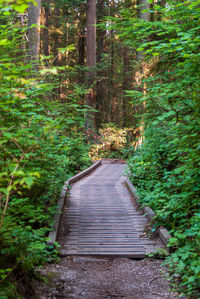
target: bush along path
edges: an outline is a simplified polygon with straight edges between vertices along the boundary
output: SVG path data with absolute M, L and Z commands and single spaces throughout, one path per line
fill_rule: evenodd
M 40 272 L 50 278 L 50 283 L 51 287 L 47 286 L 41 285 L 38 290 L 40 298 L 111 298 L 115 297 L 124 298 L 163 298 L 178 298 L 176 294 L 169 291 L 169 285 L 166 279 L 166 270 L 162 264 L 161 260 L 148 259 L 147 257 L 150 252 L 156 252 L 160 247 L 164 252 L 162 242 L 156 238 L 153 240 L 148 238 L 144 230 L 148 220 L 138 210 L 136 204 L 123 184 L 125 179 L 122 175 L 125 165 L 121 163 L 111 160 L 104 160 L 103 165 L 98 167 L 93 173 L 73 184 L 70 195 L 65 204 L 61 218 L 57 241 L 61 244 L 60 252 L 61 258 L 59 263 L 50 265 L 42 269 Z

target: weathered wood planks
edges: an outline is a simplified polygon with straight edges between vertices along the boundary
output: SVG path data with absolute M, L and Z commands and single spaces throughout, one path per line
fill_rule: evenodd
M 90 175 L 76 182 L 72 187 L 70 197 L 65 205 L 61 219 L 58 235 L 58 241 L 61 245 L 61 255 L 90 255 L 129 256 L 135 258 L 144 258 L 149 253 L 162 246 L 161 242 L 158 244 L 151 240 L 145 235 L 144 230 L 147 223 L 147 219 L 141 212 L 137 211 L 130 199 L 130 195 L 124 184 L 123 172 L 126 166 L 125 165 L 116 163 L 117 164 L 104 164 L 97 169 Z

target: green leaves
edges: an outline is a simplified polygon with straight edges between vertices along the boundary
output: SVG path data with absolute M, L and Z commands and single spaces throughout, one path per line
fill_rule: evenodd
M 172 272 L 172 279 L 179 290 L 192 297 L 198 296 L 198 285 L 200 284 L 199 267 L 195 270 L 199 261 L 200 236 L 199 215 L 200 174 L 200 154 L 199 150 L 200 140 L 199 120 L 200 110 L 200 89 L 199 78 L 200 74 L 199 51 L 199 45 L 200 11 L 198 1 L 190 0 L 186 6 L 184 2 L 175 3 L 169 2 L 165 10 L 154 5 L 154 9 L 159 11 L 161 21 L 150 22 L 145 25 L 139 20 L 134 19 L 117 22 L 116 27 L 126 43 L 144 54 L 149 66 L 148 73 L 144 81 L 147 87 L 145 98 L 136 91 L 129 92 L 133 99 L 133 103 L 145 100 L 145 112 L 143 116 L 145 127 L 145 138 L 143 144 L 136 152 L 132 151 L 129 158 L 130 178 L 140 191 L 142 205 L 150 205 L 157 214 L 157 219 L 161 225 L 165 225 L 171 232 L 172 236 L 171 243 L 178 250 L 168 258 L 168 263 Z
M 21 54 L 21 44 L 24 34 L 24 30 L 16 21 L 20 19 L 14 15 L 13 8 L 21 13 L 25 11 L 30 1 L 19 0 L 12 1 L 8 8 L 0 6 L 0 12 L 3 19 L 0 25 L 0 69 L 1 73 L 0 80 L 1 85 L 0 98 L 0 208 L 1 233 L 0 238 L 0 277 L 6 281 L 2 284 L 7 295 L 8 289 L 13 291 L 9 298 L 18 296 L 13 286 L 17 285 L 14 275 L 9 275 L 9 269 L 15 269 L 14 274 L 18 273 L 27 278 L 30 272 L 32 277 L 34 267 L 56 257 L 56 250 L 47 248 L 46 239 L 63 183 L 71 176 L 91 163 L 88 153 L 88 147 L 85 142 L 83 132 L 84 115 L 85 107 L 79 104 L 86 90 L 80 87 L 74 86 L 70 91 L 67 99 L 56 99 L 54 92 L 58 79 L 60 80 L 63 71 L 67 71 L 65 67 L 42 69 L 38 77 L 29 77 L 31 67 Z M 65 51 L 72 51 L 74 46 L 69 46 Z M 72 67 L 67 72 L 72 72 Z
M 29 6 L 30 2 L 31 2 L 35 5 L 37 5 L 37 2 L 33 0 L 16 0 L 13 4 L 13 1 L 10 1 L 12 8 L 20 13 L 24 13 L 27 9 Z

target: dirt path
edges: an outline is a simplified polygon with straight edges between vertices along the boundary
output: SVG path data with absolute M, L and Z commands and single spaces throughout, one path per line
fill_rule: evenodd
M 44 274 L 50 279 L 50 283 L 47 285 L 42 284 L 38 290 L 40 299 L 51 299 L 64 298 L 68 299 L 73 298 L 79 299 L 83 298 L 88 299 L 119 298 L 136 299 L 157 299 L 166 298 L 170 299 L 179 298 L 177 294 L 169 292 L 169 284 L 164 278 L 163 273 L 165 273 L 165 268 L 161 265 L 163 261 L 159 260 L 143 259 L 145 260 L 133 260 L 126 258 L 107 258 L 81 257 L 68 258 L 61 258 L 60 263 L 48 265 L 42 272 Z

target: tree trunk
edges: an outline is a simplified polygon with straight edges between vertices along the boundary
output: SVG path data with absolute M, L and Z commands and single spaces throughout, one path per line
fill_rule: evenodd
M 124 45 L 123 50 L 123 81 L 122 85 L 123 91 L 123 127 L 126 127 L 127 123 L 127 103 L 128 99 L 125 91 L 128 90 L 129 86 L 129 80 L 130 82 L 129 73 L 128 64 L 129 66 L 128 53 L 127 49 Z
M 150 7 L 150 3 L 149 5 L 148 0 L 139 0 L 138 5 L 138 18 L 145 21 L 149 21 L 150 19 L 150 12 L 148 11 Z M 137 61 L 142 61 L 143 59 L 143 55 L 142 51 L 138 51 L 137 54 Z
M 95 82 L 96 70 L 95 72 L 96 58 L 96 0 L 88 0 L 87 3 L 87 24 L 86 45 L 86 62 L 88 70 L 87 73 L 87 86 L 89 90 L 87 95 L 86 98 L 86 105 L 94 109 L 96 108 L 96 99 L 94 87 Z M 91 110 L 87 112 L 86 116 L 85 127 L 88 128 L 90 127 L 93 128 L 95 127 L 95 112 Z
M 20 45 L 21 51 L 22 49 L 23 56 L 25 56 L 26 52 L 26 39 L 25 32 L 22 37 L 22 43 Z M 24 28 L 25 24 L 24 19 L 24 14 L 20 14 L 20 22 L 21 28 Z M 24 62 L 26 61 L 25 57 L 24 59 L 23 57 Z
M 140 0 L 139 13 L 139 18 L 146 21 L 149 21 L 150 16 L 150 12 L 148 11 L 150 6 L 148 2 L 148 0 Z
M 85 22 L 85 7 L 81 7 L 80 10 L 79 30 L 79 34 L 78 49 L 78 65 L 81 67 L 79 68 L 84 67 L 85 63 Z M 78 82 L 79 84 L 83 84 L 84 82 L 84 73 L 82 69 L 81 68 L 78 72 Z
M 137 59 L 139 63 L 140 71 L 139 69 L 140 77 L 138 84 L 139 82 L 139 90 L 142 91 L 144 97 L 146 94 L 146 82 L 144 83 L 142 83 L 143 78 L 144 79 L 147 66 L 146 62 L 144 60 L 144 56 L 142 51 L 138 51 L 140 52 L 137 52 Z M 149 20 L 150 22 L 150 14 L 149 10 L 150 6 L 148 2 L 148 0 L 140 0 L 139 13 L 139 17 L 140 19 L 148 22 Z M 141 145 L 143 143 L 144 137 L 144 119 L 142 115 L 140 125 L 139 131 L 140 129 L 140 136 L 136 145 L 136 147 Z M 144 101 L 140 108 L 141 114 L 143 115 L 145 111 L 146 102 Z M 140 41 L 143 42 L 144 42 L 144 40 Z
M 149 18 L 151 22 L 154 22 L 154 6 L 155 2 L 154 1 L 156 0 L 152 1 L 149 5 L 149 6 L 151 12 L 150 13 L 150 17 Z
M 109 73 L 109 77 L 108 84 L 109 82 L 108 91 L 108 110 L 107 121 L 110 122 L 110 121 L 113 122 L 114 120 L 114 114 L 113 110 L 114 108 L 112 104 L 113 100 L 113 85 L 114 67 L 114 47 L 113 34 L 113 30 L 110 30 L 110 58 Z
M 113 34 L 113 30 L 112 28 L 109 32 L 109 57 L 110 61 L 109 65 L 108 84 L 108 95 L 106 111 L 107 111 L 107 116 L 106 121 L 109 122 L 111 121 L 112 123 L 114 120 L 114 113 L 113 108 L 114 110 L 113 99 L 113 87 L 114 65 L 114 47 Z M 107 1 L 108 5 L 109 13 L 108 11 L 109 16 L 113 16 L 114 7 L 115 3 L 114 0 L 109 1 L 109 0 Z M 111 26 L 111 23 L 110 24 Z
M 104 119 L 103 117 L 104 113 L 104 100 L 105 96 L 106 96 L 104 91 L 105 89 L 104 85 L 105 83 L 102 79 L 102 78 L 104 74 L 104 69 L 103 71 L 102 69 L 98 71 L 98 77 L 96 87 L 96 91 L 97 105 L 96 107 L 98 111 L 96 117 L 96 121 L 98 128 L 101 125 Z M 97 33 L 97 62 L 99 65 L 102 61 L 102 57 L 104 50 L 104 41 L 106 33 L 106 29 L 98 28 Z M 101 24 L 102 18 L 105 14 L 105 0 L 98 0 L 97 5 L 97 24 Z
M 38 69 L 38 65 L 37 63 L 39 58 L 40 40 L 40 18 L 41 4 L 41 0 L 36 0 L 37 6 L 32 3 L 30 3 L 28 10 L 28 28 L 29 26 L 28 35 L 28 47 L 29 57 L 32 63 L 32 66 L 33 70 L 37 70 Z
M 61 65 L 61 57 L 59 53 L 58 49 L 60 45 L 60 32 L 59 34 L 58 30 L 60 27 L 60 10 L 56 5 L 56 1 L 53 2 L 55 2 L 54 13 L 54 17 L 53 15 L 54 21 L 54 31 L 52 35 L 54 43 L 53 46 L 54 60 L 53 65 L 57 66 Z
M 166 4 L 166 0 L 159 0 L 158 3 L 159 6 L 160 4 L 160 8 L 165 8 Z M 162 17 L 162 12 L 158 12 L 157 16 L 157 20 L 160 21 L 161 21 Z
M 41 33 L 42 49 L 42 53 L 46 56 L 50 55 L 49 54 L 49 9 L 48 2 L 47 0 L 43 0 L 42 4 L 41 13 L 41 24 L 45 27 L 41 28 Z

